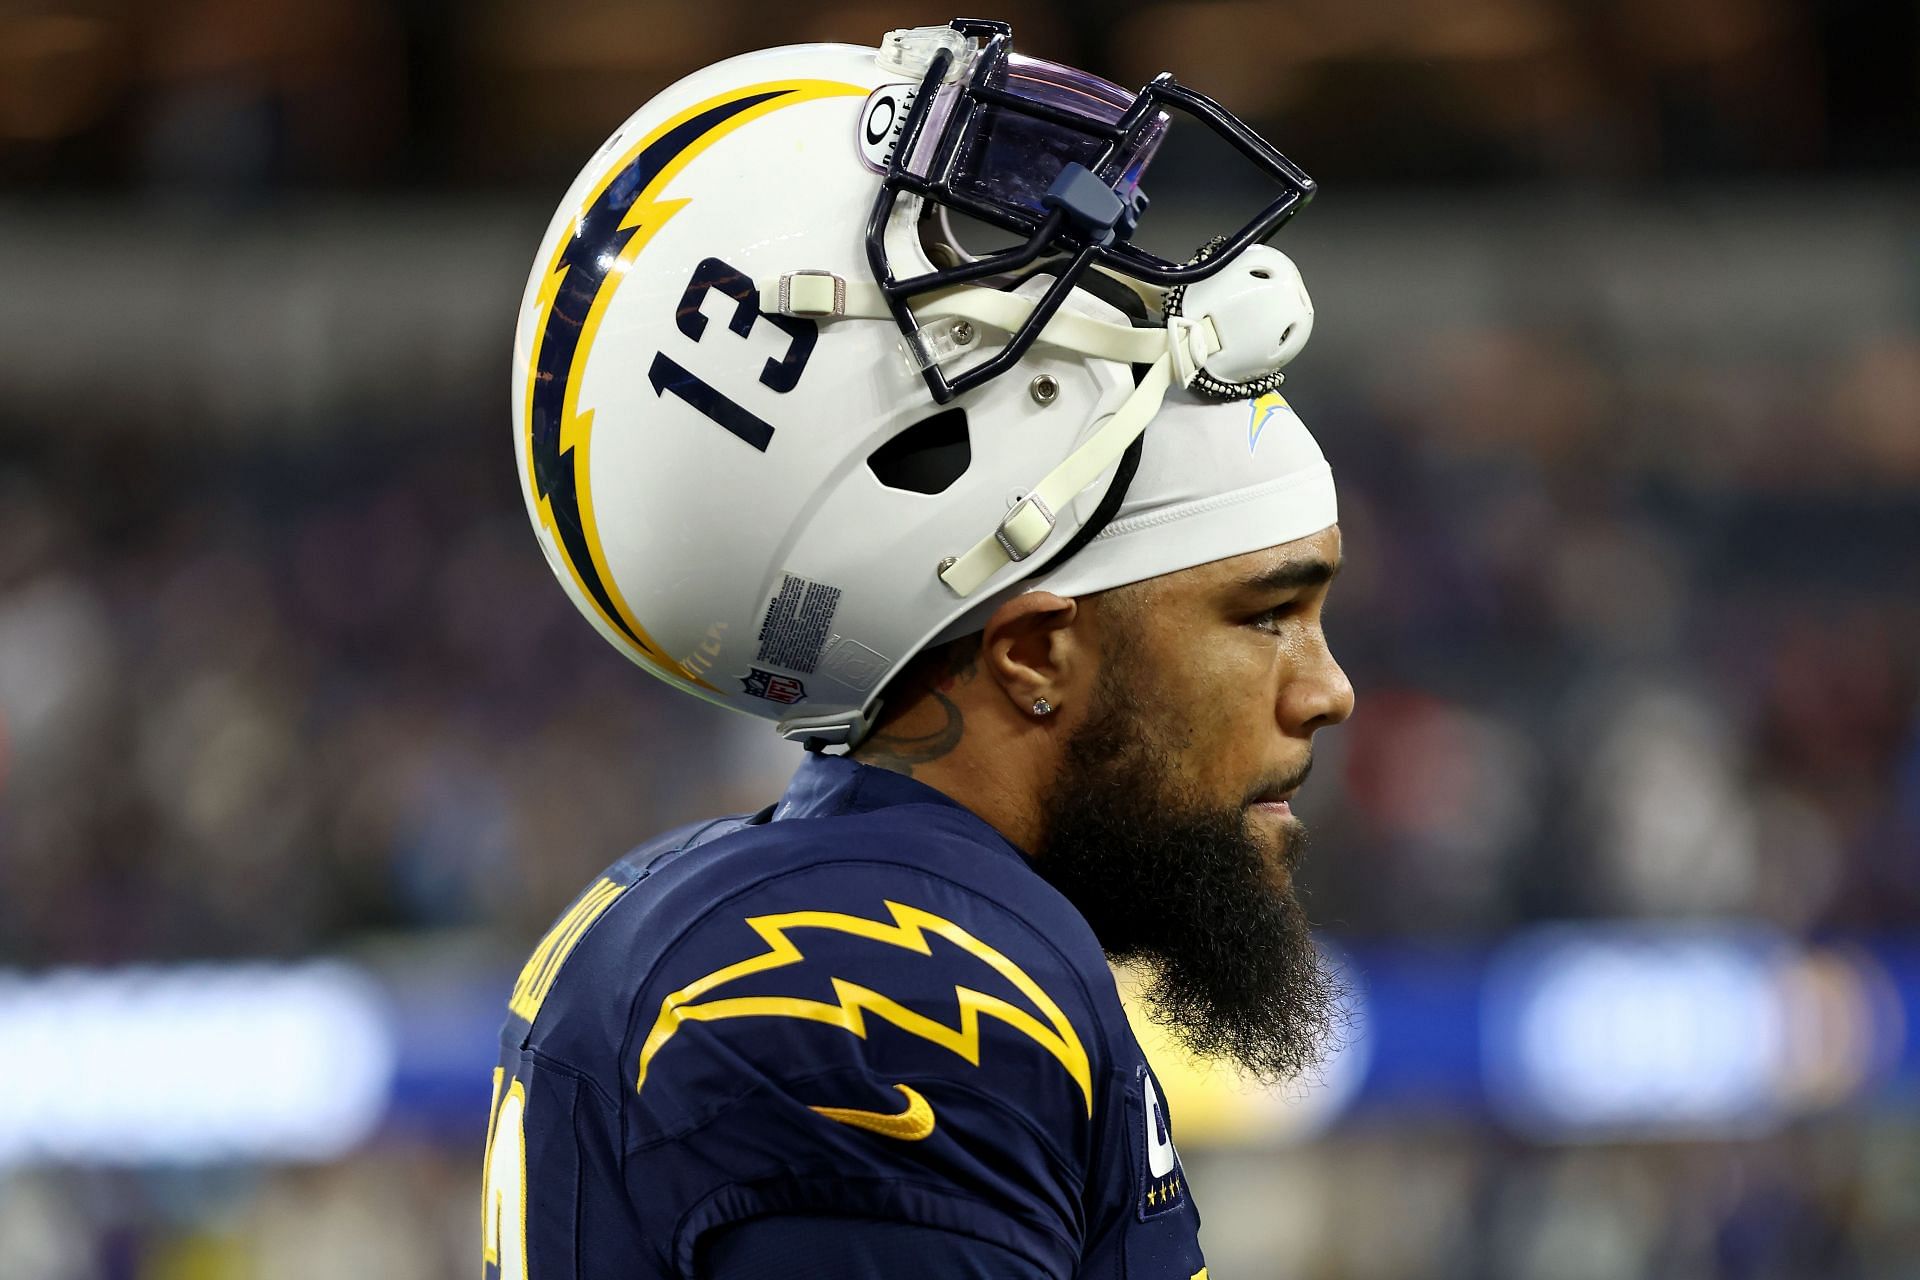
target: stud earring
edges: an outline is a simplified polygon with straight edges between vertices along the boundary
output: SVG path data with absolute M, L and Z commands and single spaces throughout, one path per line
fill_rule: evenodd
M 1031 710 L 1035 716 L 1042 717 L 1051 714 L 1054 709 L 1051 703 L 1044 697 L 1034 699 Z

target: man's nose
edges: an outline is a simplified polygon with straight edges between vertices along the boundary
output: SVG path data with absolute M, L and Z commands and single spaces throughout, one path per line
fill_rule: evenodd
M 1282 718 L 1299 732 L 1306 734 L 1343 722 L 1351 715 L 1355 704 L 1355 692 L 1348 676 L 1322 639 L 1307 664 L 1283 695 Z

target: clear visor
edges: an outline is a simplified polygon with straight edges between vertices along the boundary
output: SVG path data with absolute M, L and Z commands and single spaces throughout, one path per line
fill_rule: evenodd
M 1112 139 L 1093 130 L 1022 111 L 1018 105 L 977 103 L 960 138 L 947 180 L 954 193 L 999 206 L 1022 208 L 1039 218 L 1046 215 L 1043 199 L 1067 163 L 1078 163 L 1104 180 L 1126 201 L 1138 190 L 1142 175 L 1167 131 L 1168 115 L 1158 112 L 1103 164 L 1099 161 Z M 1083 118 L 1091 125 L 1116 125 L 1135 101 L 1137 95 L 1109 81 L 1063 65 L 1011 53 L 1003 60 L 971 73 L 982 80 L 971 87 L 996 89 L 1047 111 Z M 946 132 L 956 93 L 948 85 L 936 99 L 906 169 L 923 179 Z M 886 167 L 869 154 L 868 167 L 883 173 Z
M 1312 197 L 1313 180 L 1221 104 L 1162 73 L 1136 93 L 1080 70 L 1013 53 L 1007 24 L 960 18 L 945 28 L 918 28 L 888 33 L 877 61 L 883 70 L 919 79 L 883 83 L 870 93 L 857 130 L 860 155 L 881 176 L 865 234 L 868 263 L 936 401 L 942 404 L 1013 369 L 1089 270 L 1135 282 L 1142 296 L 1211 278 L 1245 248 L 1273 233 Z M 1237 156 L 1272 188 L 1247 220 L 1211 240 L 1212 256 L 1196 255 L 1189 246 L 1143 243 L 1146 168 L 1158 163 L 1162 178 L 1219 186 L 1211 165 L 1190 168 L 1185 157 L 1165 153 L 1172 111 L 1202 126 L 1180 132 Z M 944 367 L 928 354 L 912 300 L 967 283 L 1009 288 L 1043 277 L 1051 281 L 1005 345 L 963 368 Z M 912 274 L 896 274 L 892 238 L 907 229 L 896 216 L 910 197 L 923 252 L 902 255 Z M 1177 237 L 1185 220 L 1173 219 L 1166 230 Z

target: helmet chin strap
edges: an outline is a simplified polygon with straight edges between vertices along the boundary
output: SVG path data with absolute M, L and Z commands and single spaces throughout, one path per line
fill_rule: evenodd
M 1027 559 L 1044 544 L 1055 528 L 1057 515 L 1089 484 L 1114 465 L 1157 414 L 1174 379 L 1172 352 L 1161 352 L 1126 401 L 1092 435 L 1035 485 L 1007 514 L 995 531 L 939 570 L 940 579 L 961 599 L 974 595 L 1005 565 Z
M 960 598 L 972 597 L 1003 567 L 1029 558 L 1046 542 L 1057 524 L 1057 513 L 1118 460 L 1156 416 L 1171 385 L 1191 386 L 1209 359 L 1222 352 L 1221 338 L 1212 316 L 1168 315 L 1165 328 L 1137 328 L 1064 311 L 1055 314 L 1040 334 L 1039 342 L 1088 356 L 1149 367 L 1128 399 L 1089 437 L 1027 492 L 992 532 L 961 554 L 941 563 L 939 579 Z M 845 318 L 893 320 L 878 285 L 842 279 L 825 272 L 797 272 L 761 284 L 762 296 L 777 296 L 781 313 L 818 320 Z M 1015 333 L 1037 306 L 1033 299 L 991 288 L 965 286 L 937 295 L 915 309 L 921 321 L 964 320 Z

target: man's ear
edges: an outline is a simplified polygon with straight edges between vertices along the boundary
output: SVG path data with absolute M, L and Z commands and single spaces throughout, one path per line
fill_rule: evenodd
M 1018 595 L 998 607 L 982 631 L 981 652 L 982 665 L 1022 717 L 1034 715 L 1041 704 L 1050 710 L 1086 704 L 1097 667 L 1097 652 L 1087 633 L 1087 613 L 1076 600 L 1041 590 Z

